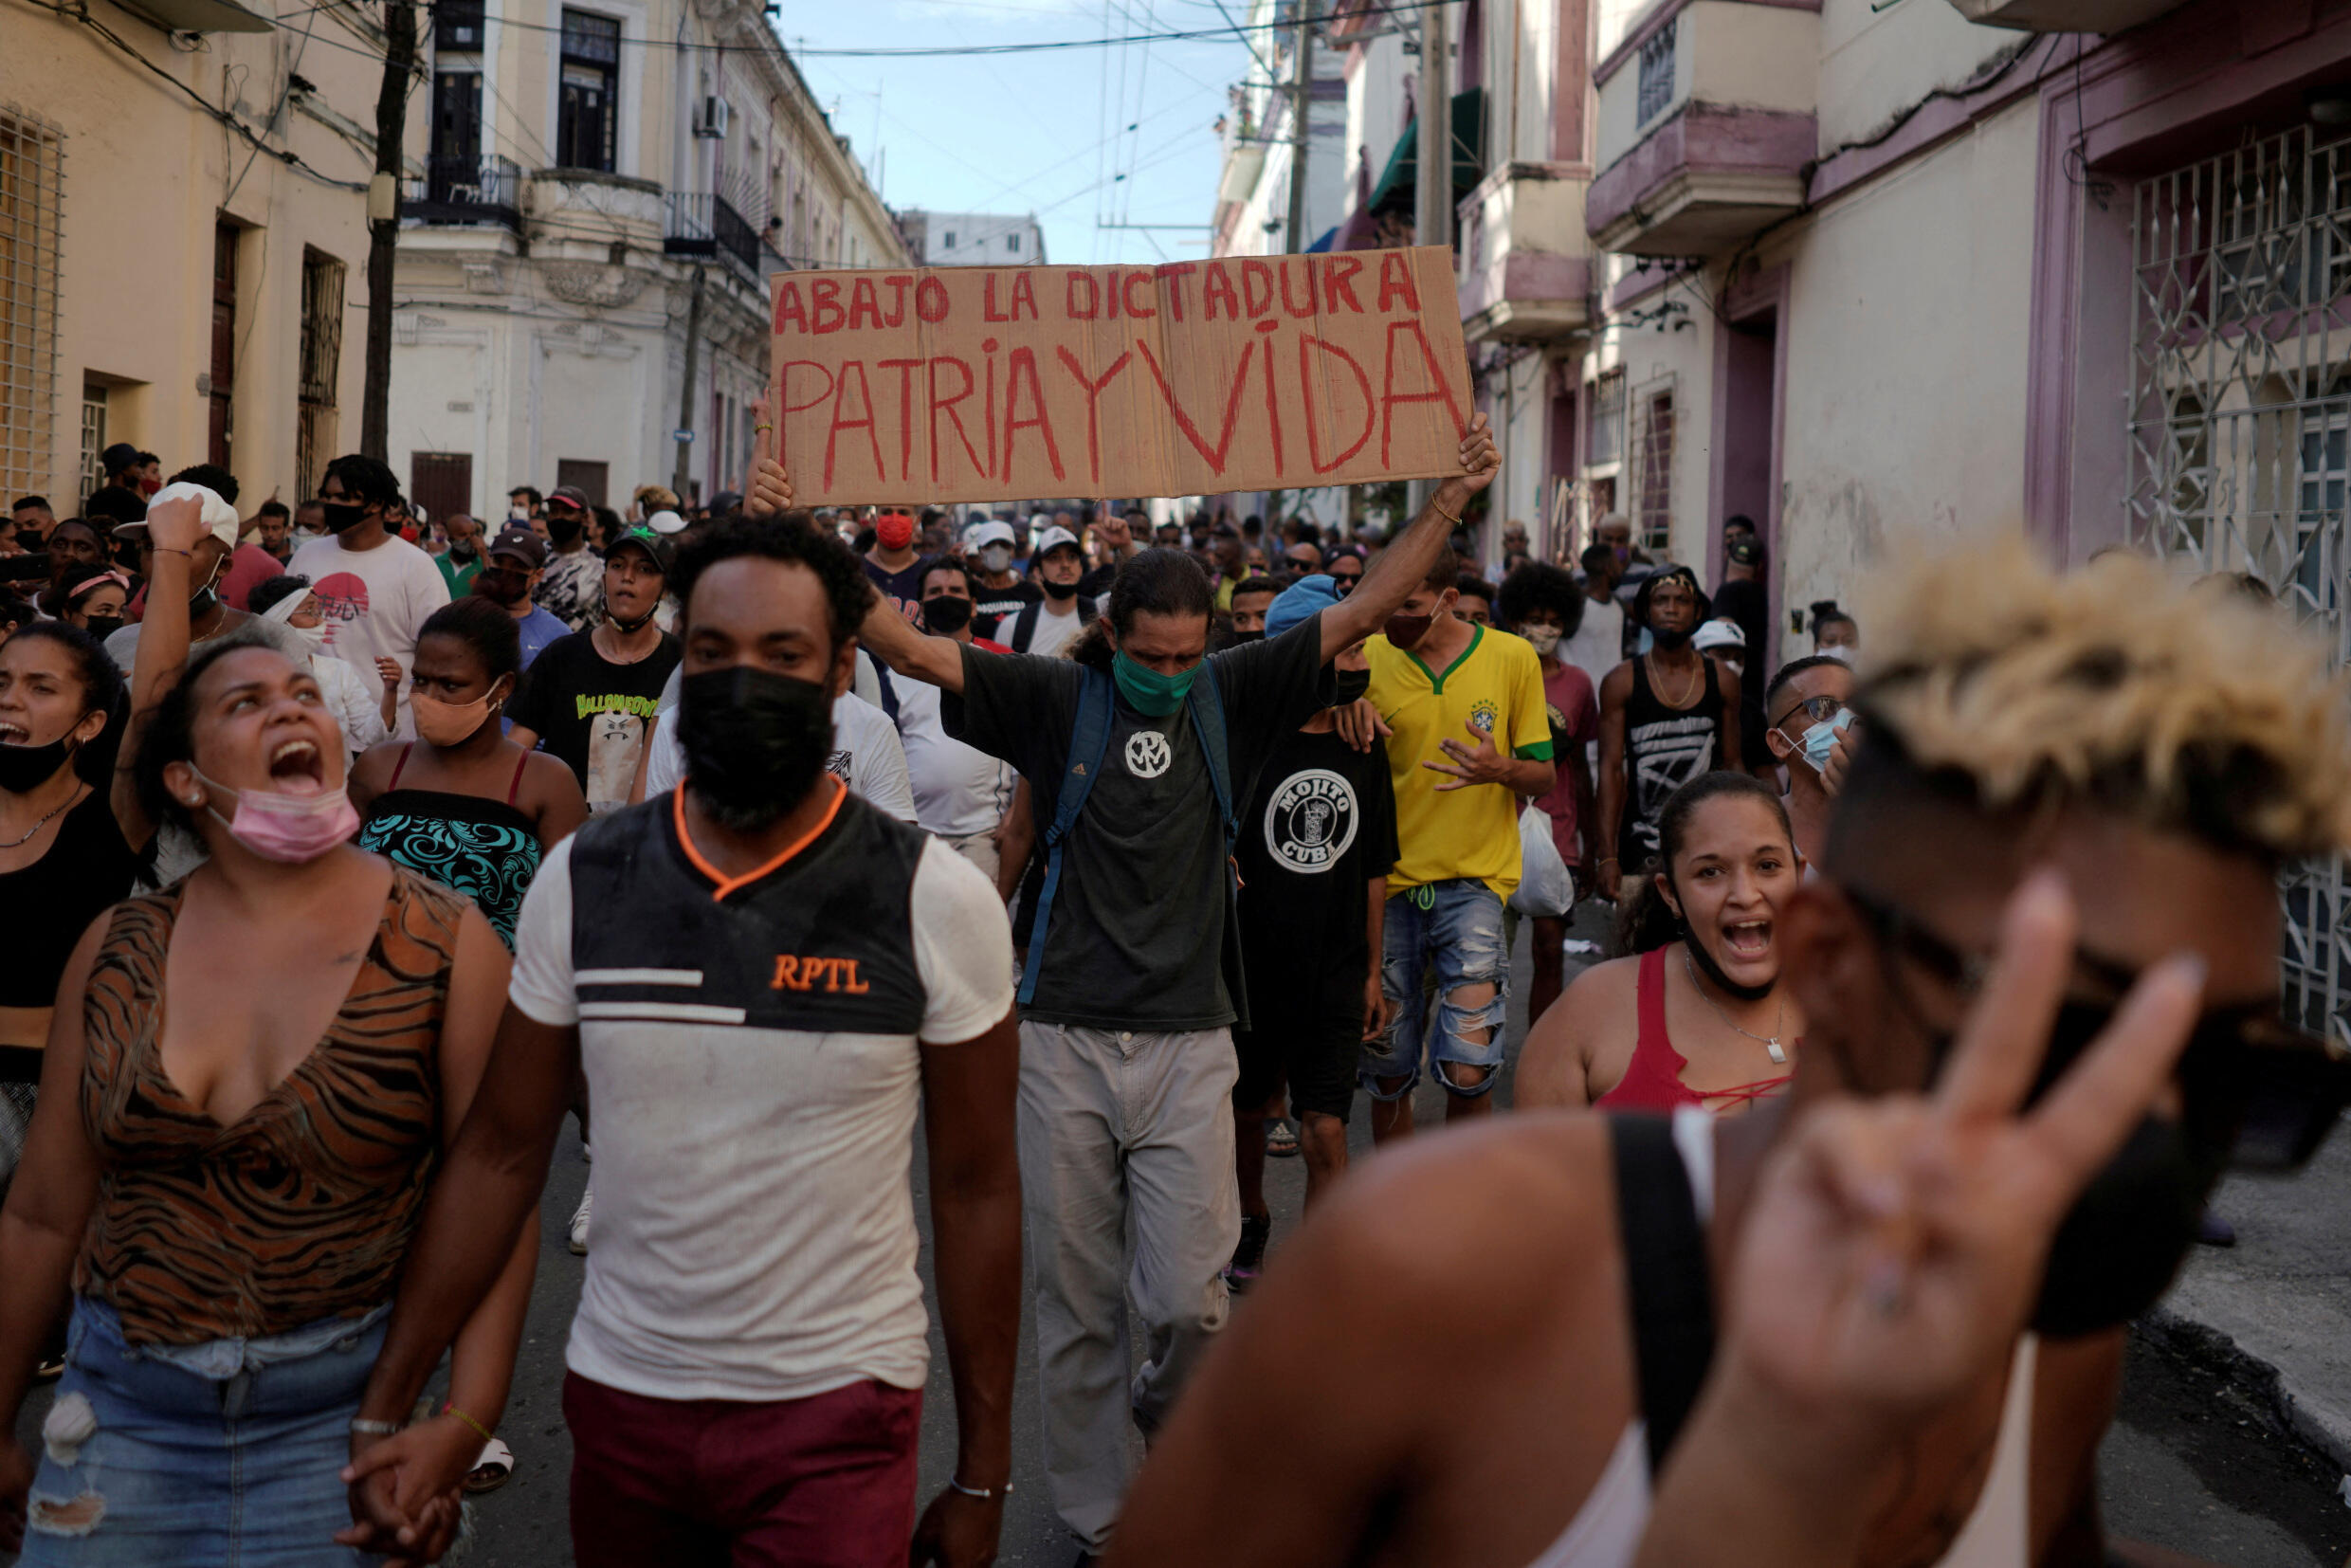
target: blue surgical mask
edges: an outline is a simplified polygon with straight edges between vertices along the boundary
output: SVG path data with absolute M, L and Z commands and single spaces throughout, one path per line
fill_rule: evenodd
M 1832 720 L 1813 725 L 1803 737 L 1802 749 L 1806 761 L 1817 773 L 1825 773 L 1825 767 L 1839 737 L 1848 730 L 1854 717 L 1853 710 L 1847 708 L 1839 711 Z

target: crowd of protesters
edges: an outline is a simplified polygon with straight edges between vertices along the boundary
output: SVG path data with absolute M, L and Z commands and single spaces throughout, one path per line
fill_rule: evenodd
M 1867 657 L 1853 614 L 1824 599 L 1777 634 L 1762 539 L 1735 516 L 1704 568 L 1650 557 L 1611 515 L 1570 559 L 1537 560 L 1516 523 L 1482 568 L 1467 523 L 1499 461 L 1481 415 L 1419 513 L 1383 536 L 1101 505 L 1019 517 L 917 506 L 806 511 L 773 461 L 703 506 L 647 485 L 620 517 L 574 487 L 514 489 L 503 520 L 423 519 L 381 462 L 338 458 L 310 496 L 242 512 L 234 475 L 118 447 L 73 517 L 23 497 L 0 543 L 0 1413 L 57 1378 L 36 1451 L 0 1437 L 0 1544 L 31 1564 L 437 1561 L 516 1460 L 499 1432 L 538 1260 L 538 1200 L 567 1115 L 594 1160 L 566 1240 L 588 1263 L 566 1354 L 573 1552 L 582 1564 L 991 1562 L 1014 1475 L 1011 1420 L 1023 1304 L 1032 1317 L 1044 1486 L 1081 1565 L 2019 1563 L 2095 1559 L 2095 1464 L 2128 1322 L 2167 1286 L 2224 1164 L 2306 1159 L 2351 1085 L 2278 1011 L 2278 866 L 2351 847 L 2351 715 L 2319 651 L 2261 596 L 2116 552 L 2064 575 L 1996 543 L 1917 566 L 1886 588 Z M 952 1477 L 926 1504 L 915 1493 L 934 1307 L 954 1387 Z M 1309 1220 L 1274 1249 L 1266 1161 L 1303 1156 Z M 1596 901 L 1613 927 L 1607 957 L 1570 975 L 1574 921 Z M 909 1164 L 921 1129 L 935 1255 L 925 1292 Z M 1412 1138 L 1424 1079 L 1455 1134 Z M 1379 1158 L 1350 1168 L 1357 1105 Z

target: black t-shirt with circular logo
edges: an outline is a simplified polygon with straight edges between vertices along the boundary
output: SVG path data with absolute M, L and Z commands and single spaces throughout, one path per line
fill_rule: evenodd
M 1376 740 L 1370 752 L 1358 752 L 1336 733 L 1291 733 L 1268 758 L 1248 807 L 1242 814 L 1238 854 L 1241 875 L 1240 918 L 1244 957 L 1251 975 L 1268 977 L 1263 991 L 1315 986 L 1337 977 L 1359 988 L 1366 970 L 1366 899 L 1368 879 L 1388 875 L 1398 855 L 1393 792 L 1384 742 Z

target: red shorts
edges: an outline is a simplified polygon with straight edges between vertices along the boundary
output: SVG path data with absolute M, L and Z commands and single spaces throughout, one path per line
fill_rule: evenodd
M 865 1380 L 808 1398 L 766 1403 L 716 1400 L 664 1400 L 629 1394 L 567 1372 L 562 1407 L 574 1442 L 569 1516 L 578 1568 L 903 1568 L 914 1522 L 921 1393 Z

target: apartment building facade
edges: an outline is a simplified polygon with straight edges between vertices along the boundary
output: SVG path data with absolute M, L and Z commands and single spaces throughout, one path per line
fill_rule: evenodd
M 1494 417 L 1504 463 L 1482 521 L 1488 550 L 1505 520 L 1524 520 L 1544 555 L 1568 558 L 1602 515 L 1623 514 L 1647 551 L 1718 576 L 1723 520 L 1750 517 L 1765 540 L 1775 646 L 1748 656 L 1751 669 L 1808 651 L 1807 607 L 1853 595 L 1870 564 L 1936 540 L 2021 529 L 2067 561 L 2122 542 L 2253 575 L 2351 651 L 2351 0 L 1468 0 L 1454 6 L 1456 156 L 1474 119 L 1476 178 L 1455 208 L 1460 306 L 1482 406 Z M 1349 46 L 1350 208 L 1341 245 L 1395 243 L 1392 171 L 1412 137 L 1415 24 L 1365 0 L 1346 0 L 1330 30 Z M 2287 879 L 2288 998 L 2307 1021 L 2351 1039 L 2351 973 L 2333 937 L 2351 917 L 2351 883 L 2332 865 L 2301 868 Z
M 370 8 L 250 0 L 112 0 L 66 10 L 0 0 L 0 491 L 45 495 L 64 517 L 100 483 L 99 453 L 117 441 L 155 452 L 169 468 L 211 460 L 239 474 L 248 501 L 310 494 L 324 462 L 355 442 L 360 400 L 372 116 L 384 36 Z
M 786 268 L 905 265 L 909 250 L 843 136 L 836 134 L 756 4 L 734 0 L 442 0 L 426 39 L 428 112 L 411 117 L 399 263 L 390 459 L 428 511 L 500 514 L 511 486 L 576 483 L 600 503 L 624 509 L 635 485 L 655 482 L 705 497 L 736 486 L 753 450 L 753 406 L 768 380 L 768 277 Z
M 898 228 L 914 262 L 925 265 L 1016 265 L 1046 263 L 1045 234 L 1034 214 L 939 213 L 914 208 L 897 214 Z

